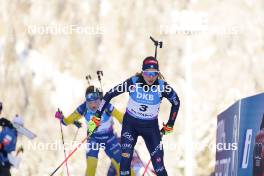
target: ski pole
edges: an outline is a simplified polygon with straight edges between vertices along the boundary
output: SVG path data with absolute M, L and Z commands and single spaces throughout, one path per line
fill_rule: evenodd
M 162 41 L 158 41 L 154 39 L 154 38 L 150 36 L 150 38 L 153 42 L 155 46 L 155 59 L 157 59 L 157 49 L 158 45 L 160 49 L 161 47 L 162 49 L 163 43 Z
M 151 161 L 151 158 L 148 162 L 146 167 L 145 168 L 144 172 L 142 176 L 145 176 L 146 173 L 149 175 L 147 171 L 148 169 L 148 167 Z M 152 174 L 153 172 L 155 176 L 156 176 L 155 171 L 152 170 Z
M 49 175 L 52 176 L 61 168 L 61 167 L 66 161 L 67 163 L 67 161 L 77 150 L 90 136 L 91 135 L 87 135 L 81 142 L 82 143 L 79 143 L 77 147 L 71 152 L 70 153 L 58 167 Z
M 3 107 L 3 105 L 1 101 L 0 103 L 0 114 L 1 114 Z
M 101 79 L 101 78 L 103 75 L 103 71 L 98 70 L 97 73 L 98 79 L 100 83 L 100 86 L 102 94 L 103 94 L 102 84 Z
M 139 155 L 139 154 L 136 149 L 135 152 L 136 154 L 140 160 L 141 164 L 143 167 L 143 168 L 147 168 L 146 167 Z M 148 171 L 147 174 L 149 176 Z M 145 173 L 144 172 L 144 174 L 145 174 Z
M 82 126 L 82 124 L 77 120 L 76 119 L 73 123 L 77 128 L 77 129 L 74 135 L 73 141 L 75 141 L 78 134 L 79 130 Z
M 148 162 L 146 167 L 145 168 L 143 175 L 144 176 L 145 176 L 145 172 L 146 173 L 148 168 L 151 161 L 151 157 Z M 163 136 L 163 135 L 161 132 L 161 140 Z M 161 144 L 160 143 L 160 145 L 161 145 Z
M 75 141 L 78 134 L 79 129 L 79 127 L 75 133 L 73 140 L 74 141 Z
M 63 144 L 64 154 L 65 159 L 66 157 L 66 153 L 65 148 L 64 139 L 62 127 L 61 121 L 60 123 L 61 135 Z M 67 176 L 69 176 L 68 164 L 66 160 L 66 164 Z
M 90 82 L 92 78 L 90 74 L 85 77 L 87 81 L 88 85 L 89 86 L 90 86 Z
M 146 166 L 144 171 L 143 176 L 145 176 L 146 173 L 148 169 L 148 167 L 151 161 L 151 159 L 150 159 L 147 164 L 147 166 Z

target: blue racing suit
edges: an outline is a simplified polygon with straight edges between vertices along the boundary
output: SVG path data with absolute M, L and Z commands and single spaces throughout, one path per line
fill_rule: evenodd
M 0 133 L 0 174 L 1 176 L 3 175 L 7 176 L 11 175 L 10 173 L 10 169 L 11 165 L 9 162 L 8 158 L 8 154 L 15 150 L 16 148 L 17 136 L 17 132 L 15 128 L 12 128 L 4 126 L 1 132 Z
M 137 75 L 128 79 L 123 83 L 118 85 L 105 94 L 100 105 L 96 113 L 96 116 L 100 117 L 112 98 L 122 93 L 127 92 L 129 93 L 129 99 L 122 125 L 121 140 L 122 155 L 120 167 L 120 175 L 131 175 L 129 168 L 130 168 L 134 147 L 137 141 L 138 136 L 142 136 L 145 142 L 151 157 L 151 160 L 155 171 L 158 176 L 168 176 L 164 165 L 163 158 L 163 150 L 161 142 L 161 136 L 158 123 L 158 115 L 161 101 L 163 97 L 167 98 L 172 105 L 169 119 L 166 125 L 174 126 L 177 114 L 179 109 L 180 103 L 179 99 L 176 93 L 171 86 L 167 85 L 169 84 L 163 80 L 159 79 L 156 80 L 153 85 L 148 86 L 141 75 Z
M 105 151 L 108 156 L 113 159 L 119 163 L 120 162 L 121 150 L 120 145 L 116 137 L 113 132 L 113 119 L 111 115 L 115 107 L 110 104 L 109 104 L 102 115 L 101 124 L 98 128 L 91 136 L 87 141 L 89 146 L 87 146 L 88 149 L 86 155 L 89 156 L 96 157 L 97 159 L 99 150 L 100 147 L 105 148 Z M 85 117 L 86 122 L 90 122 L 88 121 L 95 115 L 95 111 L 93 111 L 86 107 L 86 103 L 83 104 L 77 108 L 77 112 Z
M 111 160 L 112 163 L 118 172 L 121 158 L 121 148 L 120 144 L 117 139 L 117 136 L 113 132 L 113 120 L 112 115 L 121 123 L 123 119 L 123 113 L 120 112 L 109 103 L 102 114 L 101 124 L 97 129 L 90 137 L 87 141 L 87 150 L 86 154 L 87 162 L 86 176 L 94 176 L 96 172 L 97 161 L 99 150 L 100 148 L 104 150 L 107 155 Z M 62 120 L 62 124 L 66 125 L 70 124 L 84 116 L 87 123 L 94 116 L 96 111 L 92 111 L 85 102 L 79 106 L 74 113 L 73 113 L 68 117 Z

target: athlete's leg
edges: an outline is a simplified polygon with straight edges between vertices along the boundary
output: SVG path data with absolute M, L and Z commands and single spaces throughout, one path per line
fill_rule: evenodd
M 10 166 L 2 166 L 0 163 L 0 176 L 11 176 L 10 170 Z
M 151 126 L 149 126 L 143 129 L 142 130 L 140 134 L 143 138 L 150 154 L 152 163 L 157 176 L 167 176 L 167 173 L 164 164 L 163 158 L 164 154 L 162 146 L 161 139 L 160 131 L 158 126 L 158 122 L 156 123 L 155 123 Z
M 86 167 L 86 176 L 95 176 L 96 170 L 98 159 L 99 146 L 95 139 L 90 139 L 87 143 L 86 161 L 87 166 Z
M 121 151 L 120 143 L 118 141 L 117 137 L 112 133 L 108 136 L 110 137 L 106 140 L 105 141 L 105 152 L 111 160 L 111 163 L 114 167 L 116 171 L 117 175 L 118 176 L 119 176 L 120 167 Z
M 120 175 L 122 176 L 127 175 L 125 176 L 130 176 L 131 174 L 130 167 L 131 169 L 131 162 L 133 155 L 134 147 L 137 141 L 138 135 L 138 134 L 135 129 L 133 124 L 131 124 L 125 114 L 123 121 L 121 136 L 121 146 L 122 152 L 121 156 L 120 169 Z

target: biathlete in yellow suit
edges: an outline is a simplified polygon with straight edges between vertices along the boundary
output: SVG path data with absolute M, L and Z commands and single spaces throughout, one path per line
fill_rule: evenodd
M 116 135 L 113 132 L 113 116 L 122 124 L 123 116 L 124 114 L 117 110 L 113 105 L 109 104 L 103 113 L 100 125 L 94 133 L 90 137 L 87 141 L 87 145 L 86 160 L 87 164 L 86 171 L 86 176 L 95 176 L 98 159 L 99 148 L 103 149 L 107 155 L 111 160 L 111 162 L 117 172 L 119 176 L 119 172 L 121 156 L 121 147 Z M 67 125 L 72 124 L 79 120 L 81 117 L 85 117 L 87 123 L 94 116 L 97 109 L 101 102 L 102 96 L 98 89 L 93 86 L 89 86 L 86 90 L 85 97 L 86 101 L 79 106 L 72 114 L 65 118 L 64 117 L 61 111 L 57 111 L 55 115 L 56 118 L 60 119 L 62 124 Z M 134 171 L 132 171 L 132 172 L 134 176 Z

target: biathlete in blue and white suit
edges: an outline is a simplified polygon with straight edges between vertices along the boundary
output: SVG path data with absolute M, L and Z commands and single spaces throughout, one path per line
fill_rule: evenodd
M 137 141 L 138 136 L 142 136 L 150 154 L 152 163 L 157 176 L 167 176 L 167 172 L 164 165 L 163 158 L 163 151 L 161 143 L 161 135 L 172 132 L 180 104 L 179 98 L 173 89 L 163 78 L 159 70 L 158 62 L 154 57 L 150 56 L 143 60 L 142 72 L 133 76 L 115 87 L 105 94 L 95 116 L 88 123 L 89 132 L 92 133 L 97 127 L 102 114 L 109 104 L 111 99 L 125 92 L 129 92 L 129 99 L 123 121 L 121 136 L 121 142 L 122 154 L 120 168 L 120 175 L 131 175 L 130 170 L 131 161 L 133 154 L 134 147 Z M 159 131 L 158 118 L 159 108 L 163 97 L 167 98 L 171 104 L 171 110 L 168 122 L 163 124 L 163 128 Z
M 5 118 L 4 117 L 0 118 L 0 125 L 2 128 L 2 130 L 0 132 L 0 176 L 11 176 L 11 174 L 10 170 L 13 165 L 11 161 L 10 160 L 9 156 L 11 153 L 12 152 L 16 150 L 16 146 L 17 142 L 18 132 L 14 126 L 13 125 L 13 124 L 17 124 L 21 126 L 23 126 L 24 122 L 22 118 L 19 116 L 15 116 L 12 121 L 12 122 Z M 2 108 L 2 104 L 0 101 L 0 114 L 1 116 Z M 12 158 L 15 159 L 16 157 Z

